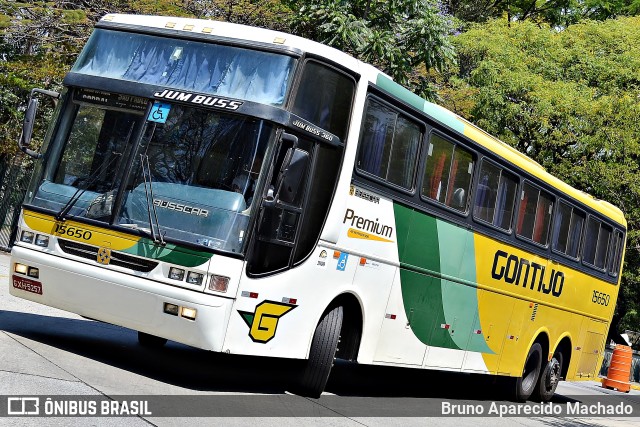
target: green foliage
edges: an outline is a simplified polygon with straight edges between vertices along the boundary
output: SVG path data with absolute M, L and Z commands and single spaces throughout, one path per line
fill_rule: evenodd
M 283 31 L 288 31 L 292 12 L 286 4 L 279 0 L 211 0 L 207 1 L 195 1 L 187 2 L 185 7 L 197 17 L 224 21 L 266 28 Z
M 628 247 L 617 315 L 630 323 L 639 317 L 625 314 L 639 305 L 640 289 L 640 136 L 640 41 L 640 18 L 635 17 L 599 22 L 584 22 L 559 30 L 529 22 L 513 23 L 509 27 L 505 21 L 491 21 L 456 37 L 454 41 L 459 57 L 459 66 L 443 78 L 442 99 L 447 106 L 536 160 L 551 173 L 596 197 L 613 203 L 624 211 L 629 223 Z M 630 329 L 640 330 L 640 324 L 624 325 Z
M 584 20 L 604 20 L 624 16 L 634 16 L 640 12 L 640 0 L 512 0 L 508 1 L 502 0 L 450 0 L 444 3 L 444 9 L 463 22 L 485 22 L 492 18 L 502 18 L 512 22 L 528 20 L 539 23 L 545 23 L 559 27 L 566 27 Z
M 374 64 L 392 77 L 399 83 L 428 98 L 433 98 L 433 90 L 425 71 L 444 69 L 454 58 L 452 46 L 447 35 L 451 33 L 453 25 L 451 18 L 441 13 L 436 2 L 431 0 L 402 0 L 392 1 L 366 0 L 338 2 L 324 0 L 298 1 L 289 1 L 292 9 L 300 11 L 293 16 L 292 23 L 293 30 L 299 35 L 322 42 L 347 52 L 364 61 Z
M 87 17 L 84 11 L 80 10 L 64 10 L 60 12 L 62 16 L 62 21 L 66 24 L 81 24 L 86 23 Z

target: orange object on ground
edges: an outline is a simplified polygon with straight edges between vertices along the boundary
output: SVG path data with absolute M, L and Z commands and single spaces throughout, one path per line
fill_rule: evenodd
M 624 345 L 617 345 L 613 352 L 607 375 L 607 378 L 602 379 L 602 386 L 609 389 L 615 389 L 621 392 L 629 393 L 630 389 L 630 380 L 629 382 L 633 355 L 631 347 Z

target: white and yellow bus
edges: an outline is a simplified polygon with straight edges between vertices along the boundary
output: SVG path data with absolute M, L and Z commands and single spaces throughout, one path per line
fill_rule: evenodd
M 38 161 L 21 213 L 18 236 L 12 251 L 11 295 L 136 330 L 142 345 L 159 347 L 172 340 L 214 352 L 307 360 L 298 385 L 300 393 L 318 397 L 325 387 L 335 357 L 367 364 L 508 376 L 514 400 L 550 400 L 560 379 L 594 378 L 602 360 L 605 341 L 618 294 L 627 224 L 620 209 L 574 189 L 547 173 L 541 166 L 456 115 L 407 91 L 375 68 L 327 46 L 287 34 L 221 22 L 181 18 L 108 15 L 101 20 L 66 78 L 61 94 L 34 89 L 19 146 Z M 39 153 L 28 148 L 39 93 L 55 98 L 58 105 L 44 144 Z

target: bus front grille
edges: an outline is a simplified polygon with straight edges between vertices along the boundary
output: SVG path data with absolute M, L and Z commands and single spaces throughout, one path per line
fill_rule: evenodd
M 158 264 L 157 262 L 124 254 L 120 252 L 112 251 L 109 265 L 113 265 L 130 269 L 141 272 L 151 272 Z M 97 247 L 59 238 L 58 243 L 61 249 L 66 253 L 95 261 L 97 260 L 98 252 L 99 248 Z

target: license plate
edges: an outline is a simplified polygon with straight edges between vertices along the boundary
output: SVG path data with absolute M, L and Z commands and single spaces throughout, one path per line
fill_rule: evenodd
M 39 282 L 14 275 L 13 276 L 13 286 L 14 288 L 37 294 L 42 295 L 42 284 Z

